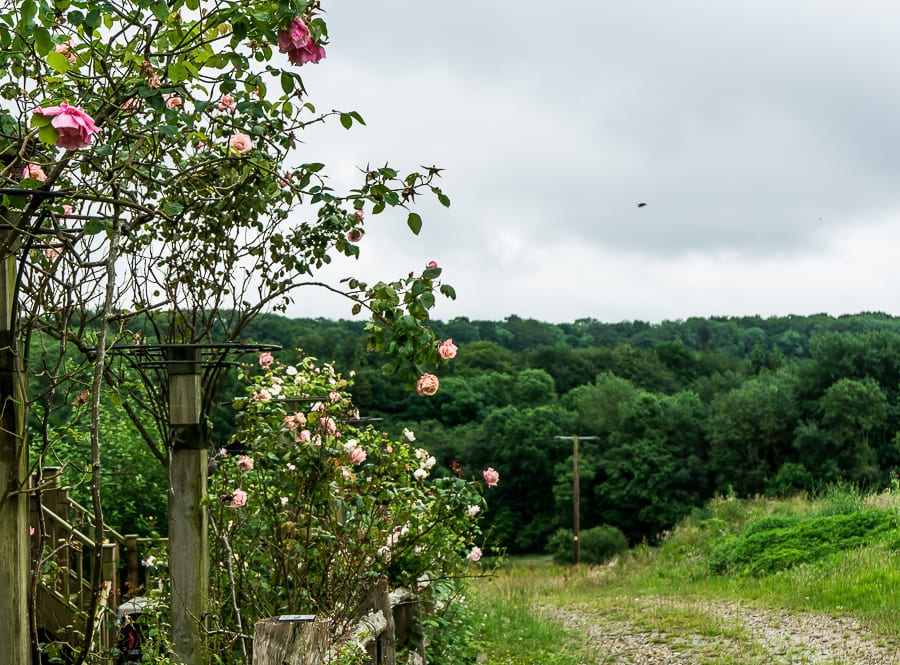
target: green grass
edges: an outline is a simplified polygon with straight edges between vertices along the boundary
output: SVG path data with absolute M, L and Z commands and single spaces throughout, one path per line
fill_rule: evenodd
M 717 499 L 669 532 L 659 547 L 638 547 L 606 566 L 563 567 L 550 564 L 547 557 L 516 557 L 505 563 L 495 577 L 479 584 L 473 598 L 482 619 L 480 631 L 485 665 L 569 665 L 640 662 L 640 657 L 598 655 L 586 636 L 584 625 L 562 628 L 536 608 L 574 608 L 601 618 L 605 626 L 627 625 L 630 631 L 643 632 L 649 643 L 679 654 L 687 648 L 691 661 L 710 665 L 770 663 L 770 655 L 746 634 L 739 619 L 740 608 L 759 606 L 791 612 L 807 611 L 854 618 L 872 631 L 876 641 L 896 646 L 900 628 L 900 519 L 900 496 L 888 494 L 853 499 L 846 490 L 814 499 L 756 500 Z M 736 608 L 735 619 L 703 611 L 704 603 Z M 728 545 L 742 555 L 730 565 L 716 567 Z M 753 565 L 762 558 L 770 565 Z

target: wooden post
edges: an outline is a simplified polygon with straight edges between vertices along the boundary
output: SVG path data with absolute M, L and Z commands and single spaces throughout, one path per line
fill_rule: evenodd
M 126 576 L 125 581 L 125 595 L 130 596 L 137 596 L 140 585 L 139 566 L 138 543 L 138 535 L 134 534 L 126 534 L 125 539 Z
M 209 579 L 208 538 L 208 515 L 202 503 L 207 491 L 207 470 L 208 458 L 204 433 L 200 423 L 201 411 L 200 380 L 200 350 L 195 347 L 175 347 L 168 349 L 167 364 L 169 391 L 170 423 L 175 434 L 175 444 L 171 452 L 169 472 L 169 564 L 170 568 L 172 633 L 178 662 L 184 665 L 203 665 L 203 637 L 205 625 Z
M 26 492 L 28 459 L 24 423 L 25 394 L 23 373 L 18 351 L 15 310 L 16 255 L 12 252 L 0 257 L 0 591 L 0 641 L 4 662 L 28 665 L 31 661 L 28 602 L 30 558 L 29 545 L 28 501 Z M 0 243 L 6 246 L 15 232 L 7 230 L 0 235 Z M 12 214 L 0 209 L 0 222 L 8 222 Z
M 373 597 L 375 609 L 381 611 L 386 620 L 386 626 L 380 637 L 380 658 L 379 665 L 397 665 L 396 652 L 395 624 L 391 602 L 388 592 L 388 580 L 386 576 L 382 576 L 376 585 Z
M 325 665 L 329 640 L 326 621 L 307 615 L 293 616 L 286 616 L 270 618 L 257 622 L 254 628 L 252 665 Z

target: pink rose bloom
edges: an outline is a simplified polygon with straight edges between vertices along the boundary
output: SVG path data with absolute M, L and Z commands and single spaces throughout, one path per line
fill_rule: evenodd
M 355 210 L 355 214 L 358 218 L 361 223 L 364 219 L 364 211 L 362 210 Z
M 439 379 L 434 375 L 426 373 L 419 378 L 416 384 L 416 391 L 421 396 L 432 396 L 438 391 L 439 385 Z
M 274 361 L 273 355 L 269 352 L 262 352 L 259 357 L 259 361 L 260 367 L 264 370 L 268 370 Z
M 445 360 L 449 360 L 453 358 L 457 355 L 458 347 L 452 343 L 452 338 L 449 338 L 441 343 L 438 348 L 438 352 L 441 358 Z
M 346 234 L 347 240 L 352 243 L 356 243 L 360 241 L 363 237 L 364 233 L 361 229 L 355 228 Z
M 252 140 L 248 135 L 241 133 L 233 134 L 229 139 L 229 150 L 230 154 L 237 155 L 247 154 L 252 148 Z
M 68 150 L 81 148 L 90 144 L 92 135 L 98 130 L 92 118 L 81 109 L 62 103 L 59 107 L 39 108 L 33 109 L 32 113 L 52 118 L 50 123 L 58 132 L 57 146 Z
M 234 111 L 236 108 L 236 101 L 232 96 L 227 94 L 223 94 L 220 100 L 219 105 L 219 109 L 225 111 L 223 110 Z
M 357 445 L 350 454 L 350 459 L 351 463 L 358 466 L 360 464 L 366 459 L 367 455 L 363 448 Z
M 306 424 L 306 418 L 304 414 L 299 412 L 295 413 L 284 417 L 284 424 L 286 428 L 292 431 L 295 431 Z
M 34 527 L 30 526 L 29 529 L 29 535 L 32 536 L 34 535 L 35 531 Z
M 68 42 L 63 43 L 59 44 L 55 47 L 55 51 L 63 55 L 66 60 L 70 63 L 76 63 L 77 57 L 72 48 L 71 44 Z
M 429 261 L 426 265 L 426 268 L 431 269 L 439 267 L 437 262 L 432 260 L 433 261 Z
M 325 405 L 321 402 L 316 402 L 312 405 L 311 410 L 313 412 L 323 412 L 325 409 Z
M 491 467 L 483 471 L 483 477 L 488 487 L 493 487 L 497 485 L 499 481 L 499 474 L 496 470 Z
M 182 99 L 174 93 L 170 93 L 163 96 L 165 100 L 165 104 L 167 108 L 172 109 L 176 109 L 182 107 Z
M 271 400 L 272 396 L 268 389 L 263 388 L 256 392 L 252 396 L 252 401 L 267 401 Z
M 314 43 L 308 28 L 300 17 L 293 20 L 287 29 L 278 30 L 277 37 L 280 52 L 287 53 L 289 59 L 292 64 L 300 66 L 308 62 L 317 63 L 326 55 L 323 47 Z
M 239 488 L 234 491 L 233 497 L 228 507 L 236 508 L 246 505 L 247 499 L 247 493 Z
M 389 454 L 393 452 L 393 448 L 391 445 L 387 445 L 385 449 L 385 453 L 386 452 Z
M 63 211 L 62 217 L 66 217 L 73 214 L 74 210 L 72 206 L 68 204 L 64 204 L 62 205 Z
M 320 425 L 323 430 L 327 433 L 333 435 L 337 435 L 337 427 L 336 423 L 332 417 L 326 417 L 320 421 Z
M 482 551 L 478 546 L 474 546 L 468 554 L 466 558 L 471 562 L 475 562 L 479 561 L 482 556 Z
M 311 437 L 311 431 L 304 429 L 297 435 L 296 440 L 298 442 L 306 442 L 310 441 Z
M 52 261 L 59 257 L 60 253 L 55 247 L 49 247 L 42 250 L 44 255 L 47 260 Z
M 240 455 L 237 460 L 237 466 L 240 471 L 244 473 L 248 472 L 253 470 L 254 466 L 254 462 L 252 457 L 247 455 Z
M 341 400 L 341 396 L 339 392 L 335 391 L 331 391 L 329 394 L 329 400 L 333 402 L 337 402 Z
M 36 179 L 42 182 L 46 181 L 47 177 L 40 165 L 29 163 L 22 171 L 23 178 L 29 178 Z

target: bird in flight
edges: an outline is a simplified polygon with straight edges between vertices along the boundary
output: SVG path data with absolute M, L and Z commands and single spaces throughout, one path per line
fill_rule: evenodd
M 645 202 L 640 202 L 636 204 L 638 208 L 644 207 L 648 204 Z

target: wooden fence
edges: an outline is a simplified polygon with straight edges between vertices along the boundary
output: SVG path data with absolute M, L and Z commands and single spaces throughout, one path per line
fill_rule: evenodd
M 416 623 L 416 610 L 419 597 L 408 589 L 400 588 L 389 592 L 386 579 L 382 578 L 372 591 L 364 613 L 338 640 L 332 635 L 328 621 L 309 615 L 286 615 L 265 619 L 255 624 L 253 643 L 253 665 L 327 665 L 343 650 L 366 651 L 370 665 L 397 665 L 397 653 L 400 647 L 408 647 L 407 665 L 425 665 L 424 647 Z

